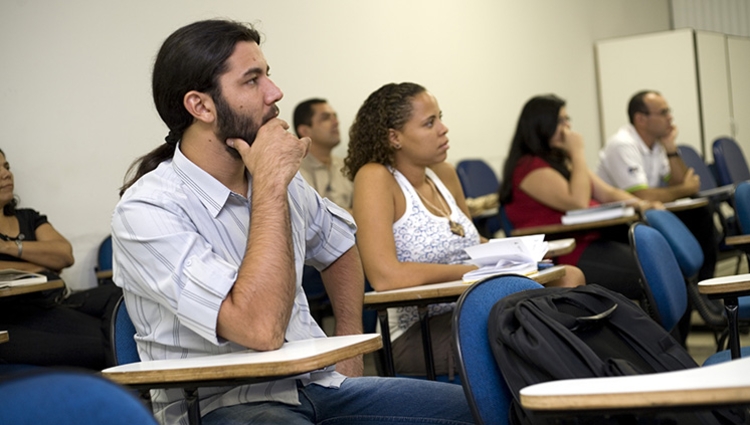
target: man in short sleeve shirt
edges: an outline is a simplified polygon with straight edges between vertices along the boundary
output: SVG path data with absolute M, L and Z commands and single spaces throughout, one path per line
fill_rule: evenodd
M 353 184 L 342 172 L 344 165 L 343 158 L 333 154 L 333 150 L 341 142 L 338 116 L 336 112 L 325 99 L 317 98 L 312 98 L 299 103 L 295 108 L 293 116 L 295 133 L 300 137 L 307 137 L 311 139 L 310 149 L 303 161 L 299 172 L 305 179 L 320 195 L 329 199 L 342 208 L 351 211 L 352 202 Z
M 605 147 L 601 150 L 597 173 L 605 182 L 634 194 L 640 198 L 652 201 L 669 202 L 696 194 L 700 189 L 700 179 L 693 169 L 686 166 L 678 153 L 676 141 L 678 130 L 672 121 L 671 109 L 662 95 L 655 91 L 647 90 L 635 94 L 631 99 L 628 106 L 629 123 L 620 128 L 608 141 Z M 704 264 L 699 273 L 699 279 L 713 278 L 717 253 L 716 231 L 713 220 L 713 208 L 708 206 L 676 213 L 696 237 L 701 245 L 704 253 Z
M 214 355 L 250 349 L 261 351 L 275 350 L 287 341 L 326 337 L 312 318 L 300 283 L 303 264 L 319 267 L 334 308 L 337 335 L 362 333 L 363 271 L 354 241 L 356 228 L 349 213 L 317 195 L 297 172 L 310 140 L 289 134 L 287 124 L 276 117 L 282 93 L 269 77 L 269 67 L 260 48 L 260 34 L 249 26 L 226 20 L 199 21 L 179 29 L 166 39 L 155 60 L 152 87 L 157 110 L 170 131 L 165 143 L 137 161 L 136 173 L 126 185 L 112 218 L 114 281 L 123 288 L 125 301 L 136 330 L 136 340 L 141 360 L 164 360 Z M 332 422 L 467 424 L 473 421 L 461 386 L 407 379 L 363 377 L 361 356 L 318 371 L 260 384 L 207 388 L 197 391 L 203 424 L 306 424 Z M 152 391 L 152 401 L 157 419 L 164 424 L 187 424 L 185 401 L 180 390 Z

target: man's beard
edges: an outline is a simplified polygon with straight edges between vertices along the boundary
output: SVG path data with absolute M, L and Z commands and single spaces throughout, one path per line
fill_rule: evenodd
M 278 115 L 278 109 L 275 105 L 263 119 L 263 122 L 259 124 L 253 120 L 253 118 L 236 113 L 228 104 L 220 92 L 214 99 L 216 108 L 218 132 L 217 137 L 223 142 L 230 138 L 236 138 L 244 140 L 251 147 L 261 126 Z M 241 159 L 239 152 L 235 149 L 225 144 L 225 148 L 231 155 L 237 159 Z

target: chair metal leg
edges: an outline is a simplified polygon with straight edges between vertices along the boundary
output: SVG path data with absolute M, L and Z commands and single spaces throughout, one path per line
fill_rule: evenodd
M 380 324 L 381 330 L 383 349 L 382 347 L 384 364 L 385 375 L 391 377 L 395 376 L 395 367 L 393 357 L 389 326 L 387 309 L 382 309 L 377 311 L 378 319 Z
M 429 311 L 428 306 L 420 306 L 418 309 L 422 335 L 423 346 L 427 379 L 435 381 L 436 377 L 433 352 L 431 342 L 431 336 L 429 324 Z
M 186 399 L 188 412 L 188 421 L 190 425 L 201 425 L 201 421 L 200 408 L 198 398 L 198 387 L 194 388 L 184 388 L 183 390 Z
M 725 307 L 727 315 L 729 330 L 729 344 L 731 356 L 732 359 L 740 358 L 739 322 L 738 313 L 739 309 L 738 302 L 738 297 L 728 297 L 724 298 Z
M 142 400 L 147 407 L 150 412 L 153 412 L 153 407 L 151 398 L 150 389 L 149 389 L 138 390 L 140 399 Z

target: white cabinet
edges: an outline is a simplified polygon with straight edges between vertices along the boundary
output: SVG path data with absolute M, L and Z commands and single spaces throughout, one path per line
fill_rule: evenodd
M 712 161 L 711 144 L 716 137 L 728 135 L 734 137 L 750 156 L 750 39 L 688 29 L 677 30 L 615 39 L 596 41 L 597 72 L 602 139 L 602 144 L 624 124 L 628 122 L 627 104 L 632 95 L 641 90 L 648 89 L 659 91 L 664 95 L 673 111 L 674 121 L 680 131 L 677 143 L 690 145 L 705 154 L 708 161 Z

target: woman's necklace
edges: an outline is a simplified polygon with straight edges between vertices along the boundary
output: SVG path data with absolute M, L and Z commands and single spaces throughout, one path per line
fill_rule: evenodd
M 431 179 L 427 178 L 427 182 L 440 201 L 441 207 L 439 208 L 430 202 L 415 189 L 415 191 L 421 200 L 428 206 L 439 213 L 440 216 L 447 218 L 450 229 L 452 233 L 461 237 L 464 237 L 465 233 L 464 228 L 461 224 L 454 221 L 450 218 L 450 207 L 442 197 Z M 445 210 L 442 208 L 445 207 Z

